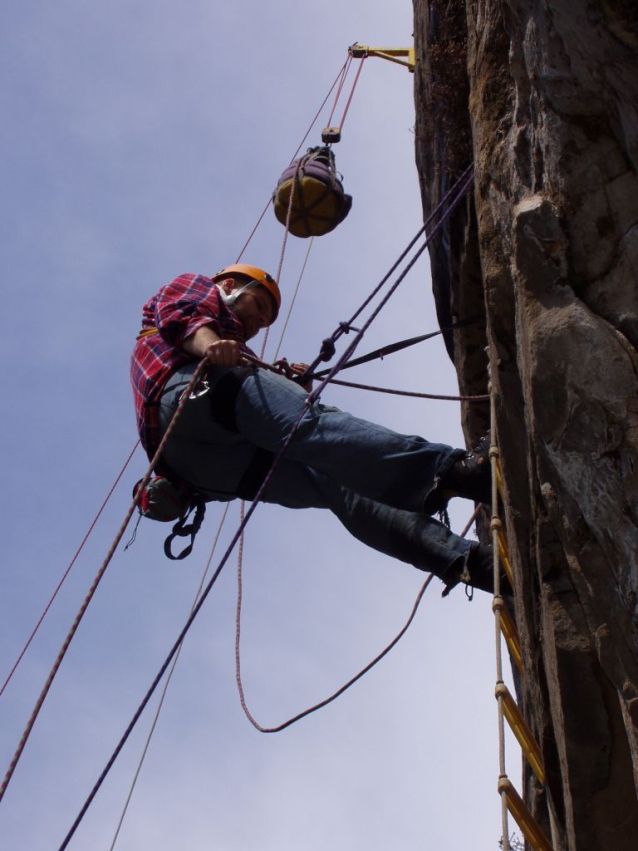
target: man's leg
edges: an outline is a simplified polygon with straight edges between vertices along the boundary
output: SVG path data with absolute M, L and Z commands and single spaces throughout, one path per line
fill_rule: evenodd
M 264 501 L 292 508 L 325 508 L 330 510 L 353 536 L 366 545 L 380 552 L 425 571 L 434 573 L 448 585 L 454 585 L 465 571 L 468 559 L 478 549 L 478 544 L 459 537 L 441 523 L 420 513 L 397 509 L 374 501 L 339 486 L 320 473 L 284 458 L 275 472 L 264 494 Z
M 300 415 L 301 421 L 286 451 L 287 457 L 320 472 L 340 486 L 385 505 L 412 512 L 422 511 L 426 497 L 465 451 L 442 444 L 431 443 L 421 437 L 401 435 L 384 427 L 322 404 L 306 405 L 307 394 L 298 386 L 284 377 L 258 369 L 245 380 L 237 397 L 236 420 L 239 433 L 251 443 L 274 452 L 281 448 Z
M 439 576 L 447 584 L 453 584 L 464 570 L 469 559 L 476 552 L 477 544 L 460 538 L 443 525 L 419 512 L 395 508 L 356 493 L 335 482 L 329 477 L 296 461 L 286 453 L 280 462 L 265 492 L 264 501 L 281 505 L 290 509 L 311 508 L 330 509 L 352 535 L 365 544 L 387 555 Z M 242 437 L 220 426 L 212 416 L 210 402 L 207 393 L 187 401 L 165 453 L 164 460 L 177 475 L 193 487 L 205 492 L 212 500 L 227 500 L 236 497 L 238 484 L 244 477 L 254 457 L 255 447 Z M 164 393 L 160 410 L 160 420 L 164 431 L 187 383 L 190 373 L 187 368 L 183 374 L 174 376 Z
M 213 372 L 212 379 L 205 387 L 197 388 L 186 402 L 178 419 L 163 453 L 160 464 L 194 489 L 200 491 L 212 499 L 225 501 L 236 498 L 241 484 L 255 457 L 256 448 L 239 434 L 220 424 L 217 418 L 213 416 L 209 385 L 215 387 L 215 379 L 223 376 L 230 371 L 217 367 Z M 170 378 L 160 400 L 159 407 L 159 418 L 161 433 L 165 432 L 173 416 L 182 395 L 189 383 L 197 364 L 193 362 L 187 364 Z

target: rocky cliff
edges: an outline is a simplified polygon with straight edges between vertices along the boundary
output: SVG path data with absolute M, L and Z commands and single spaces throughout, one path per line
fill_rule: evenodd
M 516 617 L 526 660 L 519 701 L 542 749 L 548 779 L 544 789 L 526 773 L 525 798 L 558 851 L 634 851 L 638 846 L 638 235 L 638 4 L 627 0 L 414 0 L 416 58 L 416 152 L 426 215 L 455 177 L 473 160 L 475 164 L 474 190 L 430 255 L 440 324 L 479 313 L 486 319 L 447 338 L 462 393 L 485 393 L 488 357 L 497 399 L 496 427 L 504 471 L 505 513 L 516 580 Z M 468 444 L 484 430 L 489 411 L 477 404 L 462 411 Z

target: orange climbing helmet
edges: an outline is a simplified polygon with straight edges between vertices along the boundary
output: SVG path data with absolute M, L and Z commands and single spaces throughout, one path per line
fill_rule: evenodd
M 235 274 L 250 278 L 250 281 L 238 290 L 232 293 L 230 299 L 226 299 L 226 304 L 231 304 L 244 292 L 256 286 L 262 286 L 267 289 L 274 303 L 274 313 L 272 321 L 276 320 L 281 304 L 281 294 L 277 283 L 271 275 L 258 267 L 246 264 L 234 264 L 226 267 L 211 277 L 215 283 L 227 277 L 231 277 Z

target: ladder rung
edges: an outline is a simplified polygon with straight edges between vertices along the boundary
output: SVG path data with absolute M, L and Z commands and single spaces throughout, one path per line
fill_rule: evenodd
M 499 624 L 501 632 L 506 642 L 511 655 L 521 675 L 524 675 L 520 642 L 515 624 L 505 605 L 503 598 L 499 596 L 494 598 L 492 606 L 494 612 L 499 611 Z
M 504 683 L 496 683 L 495 697 L 500 700 L 504 714 L 529 763 L 541 784 L 545 785 L 545 775 L 540 748 L 534 736 L 512 696 Z
M 500 560 L 504 567 L 509 581 L 512 588 L 514 588 L 514 580 L 512 567 L 509 558 L 507 539 L 502 529 L 498 529 L 497 536 Z
M 498 785 L 499 794 L 505 794 L 508 809 L 523 833 L 526 839 L 535 851 L 553 851 L 553 847 L 523 801 L 518 794 L 508 778 L 500 778 Z
M 500 458 L 497 454 L 495 468 L 496 472 L 496 479 L 498 491 L 502 499 L 504 499 L 504 491 L 502 470 Z

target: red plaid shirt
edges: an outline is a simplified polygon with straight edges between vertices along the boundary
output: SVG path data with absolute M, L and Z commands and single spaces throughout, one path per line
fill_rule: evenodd
M 221 339 L 236 339 L 243 343 L 244 331 L 242 323 L 224 303 L 217 287 L 210 278 L 201 275 L 183 274 L 161 289 L 143 308 L 142 330 L 133 352 L 131 363 L 131 374 L 140 439 L 149 457 L 153 456 L 160 442 L 158 411 L 158 400 L 169 377 L 181 366 L 194 358 L 181 348 L 184 340 L 202 326 L 209 326 Z M 243 350 L 255 357 L 254 352 L 244 345 Z

